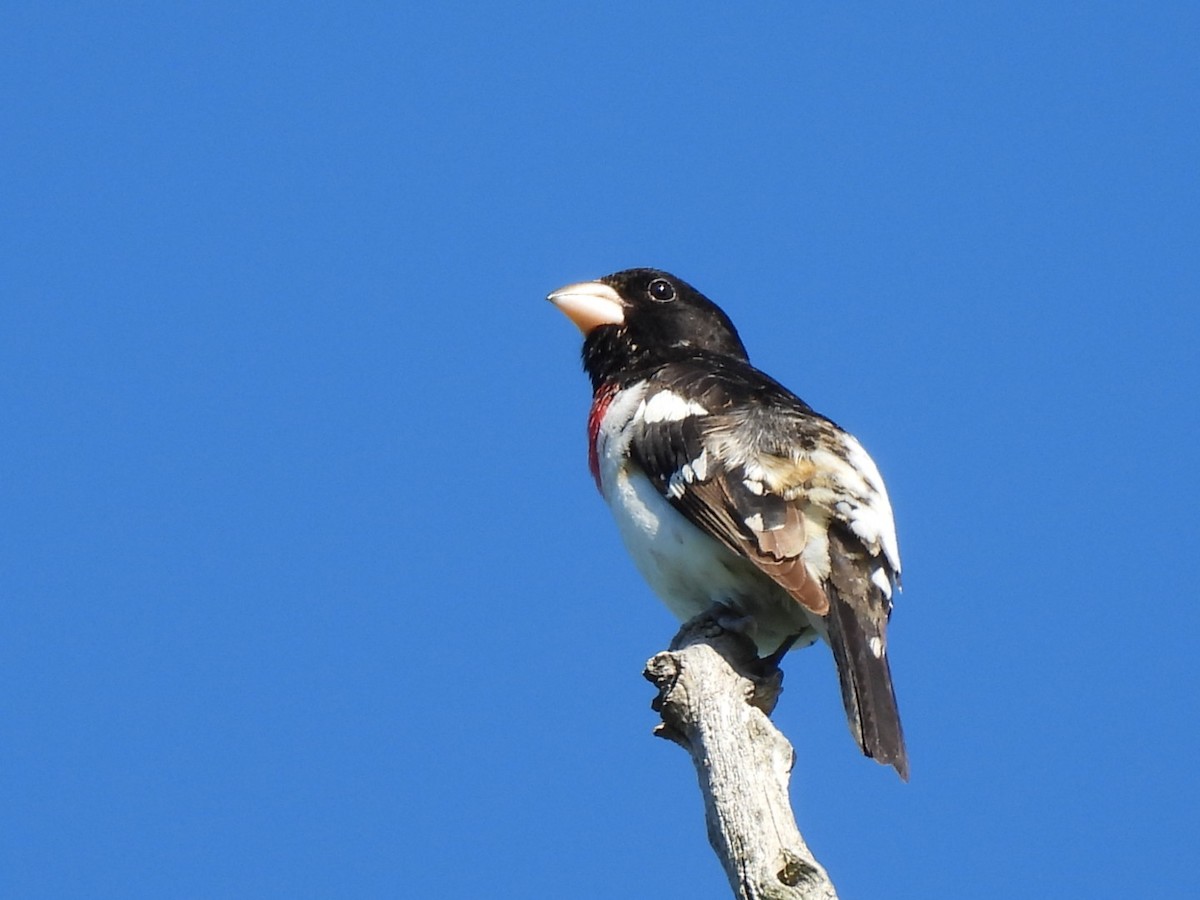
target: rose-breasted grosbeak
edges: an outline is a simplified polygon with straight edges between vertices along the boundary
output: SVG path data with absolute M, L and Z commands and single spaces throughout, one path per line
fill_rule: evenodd
M 878 468 L 857 440 L 751 364 L 735 328 L 723 311 L 685 282 L 661 270 L 633 269 L 555 290 L 548 298 L 584 332 L 583 365 L 592 382 L 593 400 L 588 423 L 590 469 L 638 569 L 675 615 L 684 621 L 720 602 L 751 619 L 751 635 L 763 656 L 823 638 L 833 650 L 849 725 L 864 753 L 908 776 L 906 753 L 887 658 L 886 629 L 900 567 L 892 510 Z

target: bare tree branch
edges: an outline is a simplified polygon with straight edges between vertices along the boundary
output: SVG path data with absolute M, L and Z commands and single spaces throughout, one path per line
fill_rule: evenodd
M 668 651 L 657 654 L 647 664 L 644 675 L 660 689 L 652 707 L 663 717 L 654 734 L 679 744 L 691 754 L 704 799 L 709 839 L 727 874 L 736 899 L 747 900 L 836 900 L 836 892 L 826 872 L 811 854 L 796 825 L 788 798 L 788 783 L 795 752 L 768 717 L 781 689 L 782 675 L 776 670 L 764 676 L 757 673 L 763 668 L 751 640 L 719 624 L 731 614 L 721 606 L 684 624 Z

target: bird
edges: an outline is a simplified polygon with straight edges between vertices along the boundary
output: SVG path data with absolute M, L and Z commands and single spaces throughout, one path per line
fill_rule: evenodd
M 590 473 L 639 572 L 674 615 L 684 622 L 720 603 L 744 620 L 760 656 L 778 663 L 784 653 L 822 640 L 832 648 L 849 728 L 863 753 L 908 779 L 908 760 L 888 659 L 887 630 L 901 569 L 893 512 L 880 470 L 857 439 L 752 364 L 737 330 L 725 312 L 690 284 L 659 268 L 634 268 L 556 289 L 547 298 L 583 333 L 582 362 L 593 391 L 587 426 Z

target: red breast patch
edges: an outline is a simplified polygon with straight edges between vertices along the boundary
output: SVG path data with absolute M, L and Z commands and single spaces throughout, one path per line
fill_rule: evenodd
M 599 491 L 601 487 L 599 467 L 598 439 L 602 421 L 607 410 L 618 390 L 617 384 L 605 384 L 594 396 L 588 420 L 589 456 L 589 468 Z

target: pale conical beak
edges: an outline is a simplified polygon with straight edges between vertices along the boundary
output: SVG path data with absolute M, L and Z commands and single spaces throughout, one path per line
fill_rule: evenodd
M 567 285 L 550 293 L 547 299 L 554 304 L 586 335 L 596 327 L 608 324 L 619 325 L 624 323 L 624 304 L 616 290 L 610 286 L 598 281 L 592 281 Z

